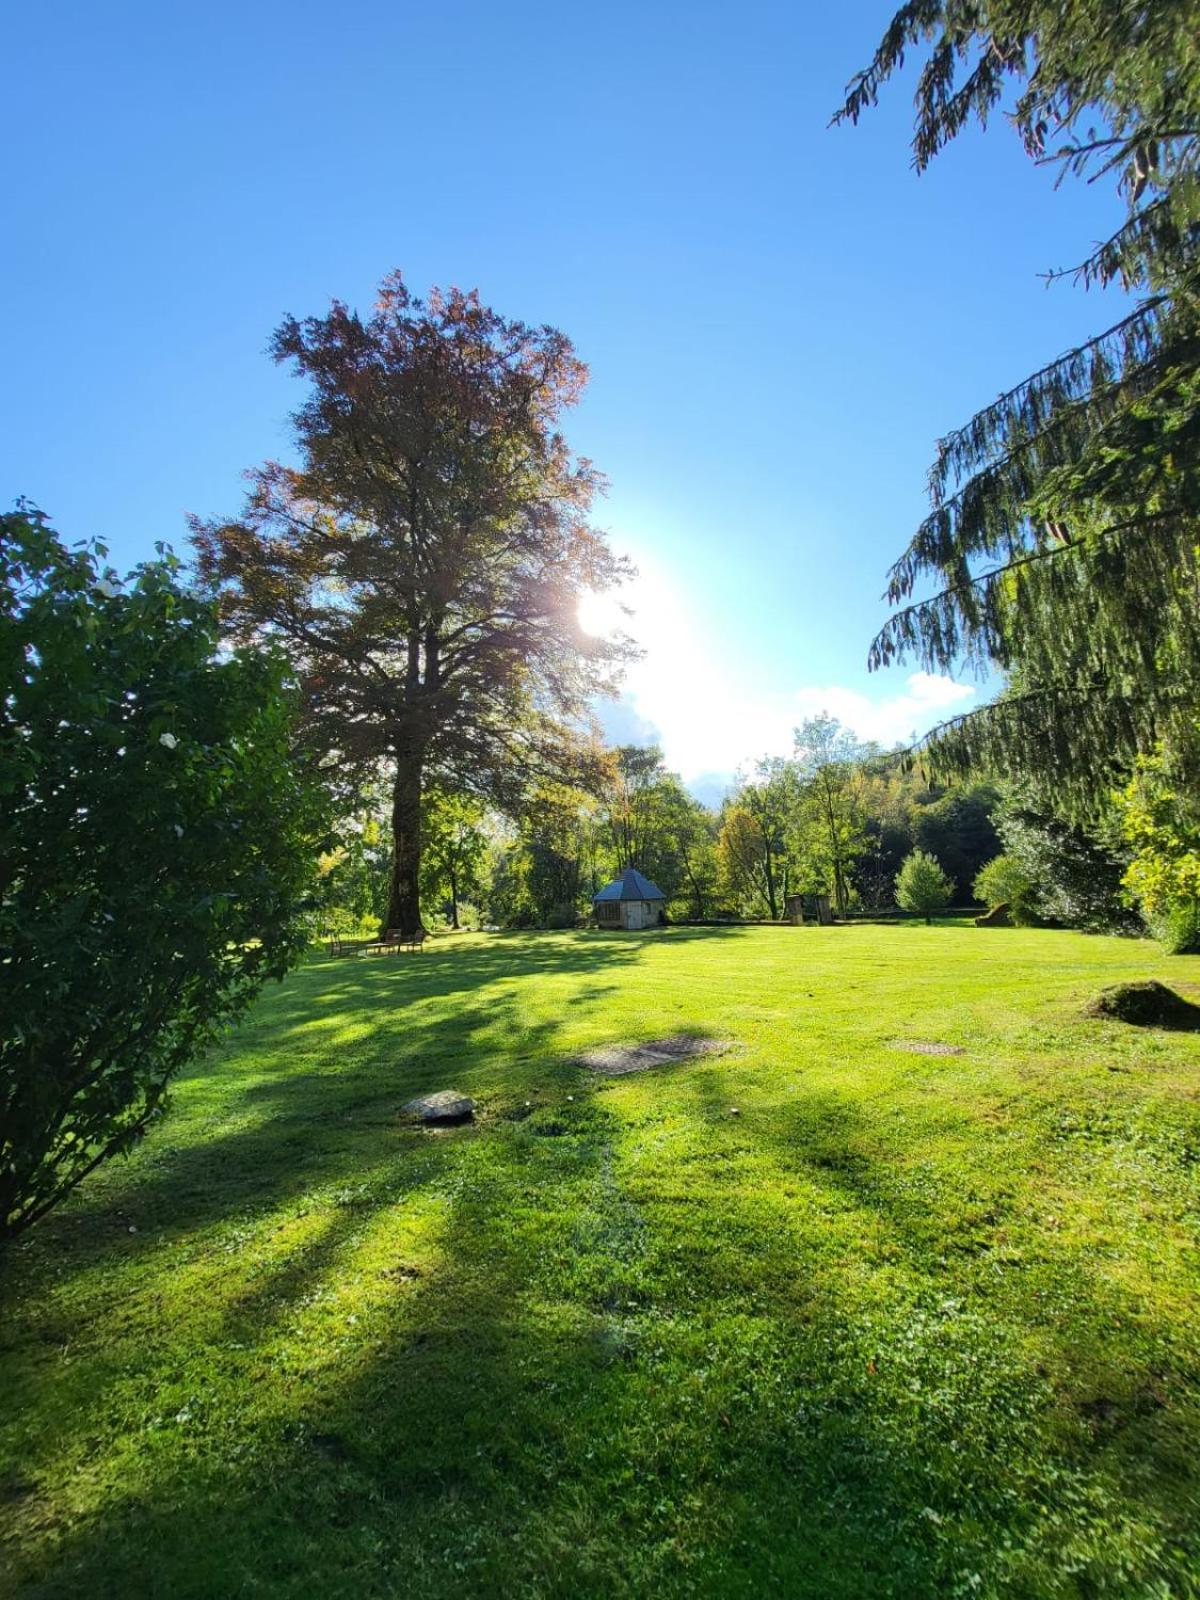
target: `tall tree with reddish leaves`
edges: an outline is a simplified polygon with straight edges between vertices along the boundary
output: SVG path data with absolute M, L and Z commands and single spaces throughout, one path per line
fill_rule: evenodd
M 588 517 L 601 480 L 589 462 L 572 455 L 558 427 L 562 413 L 581 395 L 587 373 L 564 334 L 506 319 L 482 304 L 476 292 L 434 291 L 421 301 L 396 273 L 385 279 L 373 315 L 365 318 L 336 301 L 326 316 L 283 321 L 270 350 L 309 383 L 309 395 L 294 417 L 299 467 L 270 462 L 256 471 L 242 519 L 193 523 L 201 576 L 218 593 L 233 636 L 284 641 L 305 688 L 305 736 L 350 783 L 383 767 L 390 778 L 394 842 L 387 924 L 409 933 L 420 927 L 421 797 L 432 782 L 511 810 L 531 780 L 578 770 L 588 762 L 587 713 L 591 697 L 610 688 L 631 647 L 625 638 L 594 639 L 581 632 L 576 611 L 581 593 L 617 585 L 628 572 Z

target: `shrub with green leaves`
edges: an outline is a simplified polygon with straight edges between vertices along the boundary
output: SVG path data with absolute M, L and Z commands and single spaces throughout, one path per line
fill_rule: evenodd
M 1175 771 L 1162 752 L 1139 760 L 1134 776 L 1119 799 L 1124 835 L 1134 852 L 1123 882 L 1136 900 L 1149 929 L 1170 954 L 1200 952 L 1200 816 L 1188 774 Z
M 925 851 L 916 849 L 906 857 L 896 878 L 896 899 L 901 908 L 924 918 L 928 924 L 935 913 L 949 905 L 953 891 L 953 884 L 936 859 Z
M 40 513 L 23 506 L 0 518 L 0 1115 L 0 1238 L 17 1234 L 44 1214 L 104 1159 L 129 1149 L 162 1110 L 171 1078 L 248 1005 L 266 979 L 281 977 L 302 952 L 308 936 L 304 911 L 325 829 L 320 791 L 291 753 L 291 713 L 282 660 L 260 652 L 222 652 L 215 611 L 186 590 L 169 555 L 139 568 L 124 585 L 102 567 L 102 547 L 66 549 Z
M 1018 863 L 1033 886 L 1029 905 L 1039 921 L 1093 932 L 1140 933 L 1138 918 L 1129 910 L 1121 882 L 1128 855 L 1115 821 L 1107 807 L 1089 828 L 1066 821 L 1042 808 L 1046 802 L 1027 785 L 1003 804 L 997 820 L 1006 855 Z
M 1037 919 L 1033 904 L 1034 884 L 1021 863 L 1012 855 L 1000 854 L 987 863 L 974 878 L 973 895 L 990 909 L 1004 905 L 1008 907 L 1011 920 L 1015 925 L 1032 925 Z
M 1200 954 L 1200 900 L 1189 904 L 1178 904 L 1162 911 L 1145 913 L 1145 923 L 1150 934 L 1162 947 L 1166 954 Z

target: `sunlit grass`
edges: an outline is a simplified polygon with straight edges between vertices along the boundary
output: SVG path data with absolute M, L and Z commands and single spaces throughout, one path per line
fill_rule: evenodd
M 1123 976 L 1200 984 L 1200 960 L 1161 957 L 1147 944 L 1053 933 L 909 926 L 448 937 L 420 955 L 314 962 L 269 995 L 219 1057 L 181 1083 L 172 1114 L 132 1159 L 100 1173 L 7 1263 L 0 1374 L 0 1591 L 35 1596 L 405 1595 L 1170 1596 L 1197 1593 L 1200 1038 L 1084 1021 L 1081 1002 Z M 621 1079 L 595 1079 L 571 1059 L 585 1048 L 685 1031 L 731 1040 L 729 1052 Z M 450 1086 L 480 1102 L 476 1126 L 433 1135 L 404 1126 L 398 1107 L 416 1093 Z M 960 1055 L 911 1055 L 900 1041 L 958 1045 Z

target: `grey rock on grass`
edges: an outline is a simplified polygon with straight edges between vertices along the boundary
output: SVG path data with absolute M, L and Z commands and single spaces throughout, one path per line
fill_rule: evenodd
M 453 1090 L 444 1090 L 412 1099 L 401 1108 L 405 1114 L 419 1118 L 423 1123 L 437 1125 L 463 1122 L 473 1118 L 475 1104 L 473 1100 Z

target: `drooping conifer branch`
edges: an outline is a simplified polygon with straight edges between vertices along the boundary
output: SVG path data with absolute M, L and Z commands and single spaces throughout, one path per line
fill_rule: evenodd
M 1053 472 L 1105 449 L 1105 427 L 1154 380 L 1157 368 L 1149 362 L 1132 373 L 1113 378 L 1089 396 L 1061 401 L 1038 430 L 1016 440 L 1004 454 L 990 462 L 945 499 L 934 495 L 935 507 L 919 526 L 909 546 L 890 571 L 885 595 L 891 604 L 908 598 L 922 573 L 935 573 L 968 604 L 968 593 L 975 580 L 967 563 L 979 557 L 1009 561 L 1042 544 L 1041 520 L 1030 512 Z
M 976 413 L 967 424 L 941 439 L 928 483 L 935 506 L 945 497 L 949 484 L 972 472 L 995 452 L 1016 442 L 1037 437 L 1050 423 L 1062 406 L 1108 395 L 1118 381 L 1125 381 L 1151 366 L 1160 349 L 1165 296 L 1155 296 L 1102 333 L 1062 355 Z
M 937 593 L 898 608 L 871 646 L 873 668 L 913 656 L 933 671 L 993 665 L 1010 677 L 1002 700 L 933 731 L 923 748 L 945 768 L 975 764 L 1036 776 L 1065 793 L 1104 796 L 1117 766 L 1161 740 L 1194 738 L 1200 664 L 1200 45 L 1193 0 L 1110 0 L 1100 9 L 1087 0 L 919 0 L 897 11 L 869 67 L 852 82 L 838 120 L 855 121 L 914 47 L 926 51 L 915 100 L 914 164 L 920 169 L 974 117 L 985 124 L 1002 103 L 1033 160 L 1059 163 L 1064 175 L 1110 179 L 1129 205 L 1129 218 L 1074 271 L 1083 286 L 1117 281 L 1148 296 L 1122 320 L 1029 377 L 941 441 L 929 480 L 931 509 L 891 572 L 887 594 L 894 606 L 910 600 L 921 579 L 933 578 Z
M 1156 741 L 1187 735 L 1200 695 L 1200 680 L 1181 681 L 1166 675 L 1154 686 L 1115 692 L 1110 681 L 1046 683 L 1028 691 L 1010 692 L 997 701 L 947 720 L 897 756 L 905 767 L 915 766 L 942 780 L 983 773 L 1002 779 L 1036 773 L 1040 792 L 1054 795 L 1055 811 L 1070 822 L 1093 820 L 1110 790 L 1097 791 L 1093 754 L 1099 740 L 1108 752 L 1109 786 L 1116 787 L 1122 769 Z
M 1186 230 L 1180 226 L 1180 212 L 1184 210 L 1182 195 L 1162 196 L 1131 217 L 1114 233 L 1074 267 L 1054 269 L 1044 275 L 1049 283 L 1068 278 L 1080 287 L 1105 286 L 1117 280 L 1127 290 L 1149 286 L 1151 270 L 1166 260 L 1182 264 Z M 1195 190 L 1195 182 L 1189 182 L 1188 189 Z
M 1193 522 L 1173 509 L 1136 516 L 1101 530 L 1024 554 L 1000 567 L 967 579 L 961 588 L 946 588 L 891 615 L 872 643 L 868 660 L 872 671 L 914 655 L 927 670 L 948 672 L 963 663 L 979 669 L 991 664 L 1006 668 L 1015 663 L 1012 638 L 1014 621 L 1018 616 L 1035 625 L 1038 612 L 1057 607 L 1061 631 L 1067 631 L 1069 611 L 1082 597 L 1084 610 L 1075 623 L 1089 634 L 1098 652 L 1127 649 L 1126 634 L 1132 630 L 1148 671 L 1157 660 L 1163 626 L 1169 621 L 1172 635 L 1194 636 L 1200 651 L 1194 584 L 1197 571 Z M 1138 592 L 1127 584 L 1131 557 L 1141 566 L 1152 562 L 1168 604 L 1153 617 L 1145 618 Z

